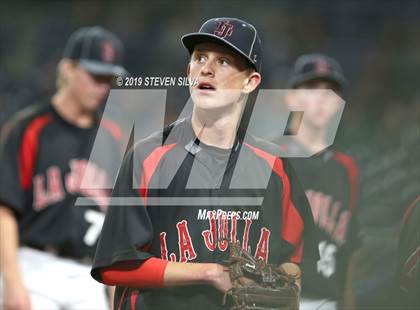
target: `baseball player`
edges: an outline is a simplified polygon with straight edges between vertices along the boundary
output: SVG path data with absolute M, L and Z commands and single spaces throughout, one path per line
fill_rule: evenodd
M 0 292 L 0 300 L 5 310 L 52 309 L 108 309 L 104 286 L 98 284 L 89 277 L 90 264 L 104 217 L 103 209 L 98 207 L 105 205 L 102 199 L 110 194 L 110 190 L 80 187 L 83 177 L 96 181 L 95 188 L 108 188 L 108 170 L 120 152 L 119 141 L 121 133 L 109 122 L 103 122 L 109 155 L 107 161 L 88 162 L 92 145 L 99 127 L 98 110 L 105 101 L 115 75 L 122 75 L 125 71 L 121 65 L 122 47 L 120 40 L 110 32 L 98 26 L 78 29 L 68 40 L 63 57 L 57 67 L 57 90 L 54 96 L 42 103 L 31 106 L 20 112 L 11 120 L 3 137 L 0 154 L 0 263 L 3 286 Z M 78 195 L 92 200 L 92 207 L 73 206 Z
M 333 118 L 339 112 L 339 98 L 335 94 L 342 96 L 346 81 L 343 75 L 341 67 L 337 61 L 326 55 L 320 54 L 307 54 L 298 58 L 294 66 L 289 82 L 289 88 L 294 89 L 286 94 L 286 103 L 292 111 L 305 111 L 301 119 L 298 114 L 292 117 L 289 130 L 291 134 L 297 134 L 292 143 L 283 146 L 291 155 L 300 153 L 307 154 L 310 150 L 317 153 L 309 158 L 301 158 L 295 157 L 290 160 L 309 200 L 319 237 L 320 261 L 315 265 L 303 263 L 304 273 L 302 280 L 302 288 L 301 309 L 335 309 L 339 301 L 346 300 L 346 307 L 350 307 L 351 299 L 350 291 L 346 284 L 349 280 L 346 276 L 350 257 L 357 246 L 357 232 L 354 219 L 355 215 L 358 171 L 354 161 L 348 156 L 329 147 L 327 140 L 328 130 Z
M 237 241 L 255 257 L 283 267 L 287 273 L 299 276 L 302 257 L 315 261 L 318 257 L 316 244 L 303 239 L 313 231 L 314 225 L 309 206 L 288 161 L 278 157 L 278 148 L 273 144 L 245 135 L 239 125 L 248 95 L 257 89 L 261 80 L 261 43 L 257 30 L 250 23 L 234 18 L 214 18 L 205 22 L 198 32 L 185 35 L 181 39 L 191 56 L 188 66 L 188 77 L 199 82 L 189 88 L 193 104 L 192 115 L 137 143 L 125 157 L 112 197 L 126 199 L 127 204 L 111 205 L 106 216 L 91 273 L 95 279 L 105 284 L 117 286 L 114 305 L 116 309 L 221 309 L 223 294 L 233 286 L 229 274 L 219 259 L 227 249 L 229 241 Z M 252 199 L 261 197 L 258 203 Z M 239 202 L 235 205 L 230 198 Z
M 398 278 L 397 282 L 400 288 L 400 297 L 397 305 L 402 309 L 420 309 L 420 298 L 418 294 L 418 290 L 420 286 L 420 232 L 418 223 L 420 218 L 420 197 L 419 195 L 406 211 L 403 218 L 401 234 L 400 235 L 398 257 Z

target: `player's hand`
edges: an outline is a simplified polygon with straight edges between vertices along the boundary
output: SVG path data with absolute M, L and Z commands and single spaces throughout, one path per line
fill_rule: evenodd
M 233 287 L 230 277 L 229 272 L 227 268 L 221 265 L 217 264 L 215 264 L 215 270 L 212 279 L 211 283 L 215 288 L 224 293 Z M 250 285 L 255 284 L 255 281 L 251 279 L 245 277 L 241 277 L 240 279 L 239 277 L 239 282 L 243 285 Z
M 220 291 L 224 293 L 225 292 L 232 288 L 232 284 L 230 278 L 227 268 L 219 264 L 212 264 L 212 267 L 210 271 L 209 269 L 209 274 L 210 284 L 215 288 Z
M 16 283 L 5 281 L 4 284 L 4 294 L 3 296 L 4 310 L 31 310 L 31 305 L 29 293 L 23 283 Z
M 300 293 L 301 291 L 301 270 L 299 266 L 293 263 L 287 262 L 282 264 L 281 263 L 280 267 L 283 271 L 284 272 L 290 275 L 296 276 L 298 277 L 295 283 L 297 286 L 299 290 Z
M 253 280 L 249 278 L 245 277 L 240 277 L 239 279 L 239 283 L 242 285 L 246 286 L 250 286 L 254 284 L 255 284 L 257 283 Z

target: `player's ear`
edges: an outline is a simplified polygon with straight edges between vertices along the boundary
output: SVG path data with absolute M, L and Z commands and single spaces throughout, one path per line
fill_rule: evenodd
M 76 64 L 75 66 L 75 64 L 72 60 L 64 58 L 58 64 L 58 73 L 66 80 L 68 80 L 74 73 Z
M 69 59 L 63 58 L 65 59 L 61 59 L 57 66 L 57 74 L 56 85 L 57 89 L 60 89 L 67 85 L 69 80 L 70 80 L 75 67 L 75 66 L 74 62 Z
M 244 81 L 244 85 L 243 89 L 244 93 L 248 94 L 255 90 L 260 84 L 262 79 L 260 73 L 257 72 L 253 70 Z
M 190 78 L 190 63 L 188 63 L 187 70 L 187 77 Z

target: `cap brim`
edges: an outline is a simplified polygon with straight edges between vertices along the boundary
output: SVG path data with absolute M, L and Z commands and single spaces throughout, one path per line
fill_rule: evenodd
M 105 75 L 122 76 L 126 76 L 129 74 L 128 73 L 122 66 L 110 64 L 106 64 L 99 62 L 89 60 L 85 60 L 81 59 L 80 61 L 79 59 L 79 64 L 90 73 L 92 74 L 99 75 Z
M 181 40 L 186 49 L 187 49 L 191 55 L 195 46 L 198 44 L 203 43 L 210 42 L 222 45 L 230 49 L 241 56 L 243 56 L 246 60 L 248 62 L 258 71 L 259 71 L 255 64 L 250 61 L 249 56 L 244 53 L 239 49 L 229 42 L 215 35 L 206 33 L 190 33 L 182 36 Z
M 343 89 L 347 87 L 348 83 L 347 79 L 343 76 L 343 75 L 331 72 L 329 72 L 324 74 L 314 73 L 307 73 L 291 79 L 289 83 L 289 87 L 291 88 L 295 88 L 300 85 L 305 83 L 308 82 L 319 79 L 323 79 L 331 81 L 337 83 L 339 87 Z

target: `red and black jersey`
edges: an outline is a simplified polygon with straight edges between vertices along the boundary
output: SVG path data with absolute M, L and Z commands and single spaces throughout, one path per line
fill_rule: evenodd
M 104 188 L 100 190 L 84 190 L 80 185 L 86 171 L 91 150 L 98 128 L 98 122 L 90 128 L 79 128 L 69 123 L 60 116 L 50 104 L 32 106 L 18 113 L 5 128 L 0 149 L 0 204 L 12 209 L 17 216 L 21 244 L 41 249 L 52 248 L 61 255 L 75 258 L 93 256 L 97 236 L 88 233 L 93 226 L 102 225 L 104 214 L 96 204 L 95 198 L 109 196 L 110 190 L 106 178 L 110 167 L 117 162 L 121 151 L 119 140 L 121 134 L 115 126 L 108 130 L 107 144 L 110 153 L 106 162 L 89 163 L 89 172 L 94 176 L 102 176 L 95 179 L 104 181 Z M 78 196 L 87 197 L 92 200 L 92 207 L 73 206 Z M 93 231 L 101 229 L 94 227 Z
M 291 162 L 304 189 L 311 207 L 318 234 L 320 258 L 316 265 L 303 263 L 302 296 L 310 298 L 326 298 L 339 301 L 343 293 L 349 257 L 359 245 L 358 231 L 355 219 L 355 215 L 357 199 L 357 191 L 358 169 L 352 158 L 343 153 L 327 149 L 308 158 L 292 158 Z M 292 153 L 299 153 L 303 147 L 296 142 L 285 146 Z
M 92 270 L 92 276 L 101 282 L 100 269 L 124 261 L 142 261 L 151 257 L 180 262 L 219 262 L 226 252 L 228 240 L 237 240 L 257 258 L 275 264 L 291 261 L 299 264 L 305 256 L 314 263 L 318 258 L 317 241 L 305 239 L 315 231 L 312 215 L 306 198 L 289 163 L 273 154 L 279 154 L 277 146 L 255 138 L 249 137 L 243 139 L 238 136 L 232 149 L 226 150 L 206 145 L 198 140 L 192 128 L 190 119 L 185 119 L 171 125 L 161 133 L 153 135 L 135 145 L 126 157 L 113 192 L 113 199 L 120 198 L 133 205 L 111 204 L 105 219 Z M 135 289 L 117 286 L 115 304 L 115 309 L 196 309 L 197 305 L 203 309 L 221 309 L 222 294 L 208 286 L 190 286 L 192 287 L 153 289 Z M 163 144 L 162 136 L 168 136 Z M 253 213 L 253 217 L 243 215 Z M 217 218 L 217 214 L 225 214 Z

